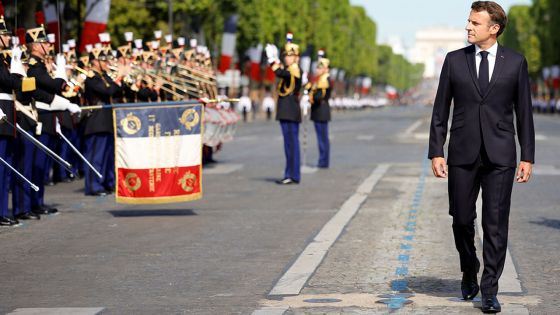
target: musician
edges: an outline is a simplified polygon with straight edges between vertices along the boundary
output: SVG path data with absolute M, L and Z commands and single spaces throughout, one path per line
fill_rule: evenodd
M 114 191 L 115 187 L 115 180 L 114 165 L 115 157 L 113 121 L 112 109 L 96 109 L 88 112 L 83 120 L 86 151 L 85 157 L 104 177 L 100 179 L 91 169 L 85 169 L 85 194 L 95 196 L 104 196 Z M 85 97 L 88 105 L 104 105 L 112 103 L 112 97 L 123 90 L 121 84 L 122 76 L 118 76 L 114 81 L 107 73 L 107 56 L 103 50 L 99 48 L 93 48 L 89 56 L 91 71 L 85 82 Z
M 47 39 L 45 28 L 41 27 L 30 29 L 26 31 L 26 40 L 30 54 L 28 65 L 27 77 L 35 78 L 36 88 L 33 95 L 39 116 L 39 125 L 36 131 L 37 139 L 48 148 L 54 149 L 54 145 L 58 137 L 56 136 L 57 132 L 56 116 L 53 112 L 69 110 L 72 114 L 79 114 L 81 110 L 78 105 L 72 103 L 67 99 L 61 96 L 64 93 L 68 92 L 70 88 L 64 79 L 65 75 L 65 63 L 58 57 L 56 70 L 54 79 L 50 74 L 45 63 L 51 49 L 51 44 Z M 44 204 L 44 186 L 46 178 L 48 177 L 49 165 L 52 161 L 49 159 L 44 151 L 34 147 L 33 170 L 32 182 L 40 188 L 38 192 L 32 191 L 32 212 L 39 214 L 53 214 L 59 211 L 55 208 L 51 207 Z
M 21 90 L 22 86 L 21 74 L 17 74 L 11 71 L 9 62 L 2 52 L 0 55 L 0 118 L 5 119 L 13 125 L 15 125 L 15 112 L 12 92 L 15 90 Z M 11 170 L 4 164 L 0 162 L 0 226 L 13 226 L 20 223 L 9 213 L 8 204 Z M 11 165 L 13 158 L 13 149 L 15 132 L 14 128 L 7 123 L 0 123 L 0 157 Z M 3 15 L 0 18 L 0 48 L 7 51 L 10 47 L 10 31 L 7 29 Z
M 317 63 L 317 76 L 314 82 L 310 85 L 309 92 L 309 99 L 311 106 L 311 115 L 310 119 L 313 121 L 317 137 L 319 152 L 318 168 L 328 168 L 329 164 L 330 146 L 328 132 L 328 124 L 331 118 L 331 112 L 329 104 L 329 100 L 331 93 L 331 84 L 329 80 L 329 67 L 330 61 L 321 54 Z
M 302 121 L 301 110 L 298 99 L 298 95 L 302 82 L 301 70 L 298 64 L 299 60 L 299 46 L 292 42 L 292 34 L 288 33 L 287 38 L 288 42 L 284 48 L 284 64 L 281 64 L 278 58 L 278 49 L 272 45 L 267 45 L 266 50 L 268 61 L 276 75 L 280 80 L 277 87 L 278 96 L 276 118 L 280 123 L 284 140 L 284 148 L 286 159 L 286 165 L 283 179 L 277 181 L 276 183 L 281 185 L 296 184 L 300 183 L 300 160 L 299 137 L 299 125 Z

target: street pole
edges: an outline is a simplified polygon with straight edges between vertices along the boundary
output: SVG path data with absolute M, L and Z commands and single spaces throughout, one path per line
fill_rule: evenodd
M 168 18 L 169 34 L 173 35 L 173 15 L 172 4 L 172 0 L 168 0 Z

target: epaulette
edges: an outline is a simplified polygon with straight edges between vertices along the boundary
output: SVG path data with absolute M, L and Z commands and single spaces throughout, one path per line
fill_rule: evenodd
M 35 59 L 37 58 L 31 57 L 30 56 L 28 63 L 31 66 L 33 66 L 37 64 L 39 62 Z
M 93 78 L 95 76 L 95 72 L 91 70 L 89 70 L 87 76 L 89 78 Z
M 300 68 L 299 67 L 297 63 L 294 63 L 288 67 L 288 71 L 289 71 L 291 75 L 297 78 L 300 78 L 301 76 Z
M 328 79 L 329 77 L 329 73 L 325 73 L 319 77 L 319 79 L 317 83 L 317 88 L 321 89 L 325 89 L 329 88 L 329 83 Z

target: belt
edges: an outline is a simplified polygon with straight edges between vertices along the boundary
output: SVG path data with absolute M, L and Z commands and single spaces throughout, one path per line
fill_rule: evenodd
M 0 100 L 13 101 L 13 98 L 12 94 L 4 93 L 0 93 Z

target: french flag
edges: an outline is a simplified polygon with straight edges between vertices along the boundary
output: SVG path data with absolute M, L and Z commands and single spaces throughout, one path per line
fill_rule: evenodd
M 248 55 L 250 60 L 250 63 L 249 76 L 253 81 L 258 82 L 261 80 L 261 67 L 260 67 L 263 48 L 261 44 L 259 44 L 259 45 L 255 47 L 251 47 L 248 51 Z
M 107 25 L 111 3 L 111 0 L 86 0 L 86 14 L 85 21 L 80 44 L 80 50 L 82 53 L 85 49 L 85 46 L 89 44 L 94 44 L 98 42 L 98 34 L 105 32 Z
M 237 15 L 230 15 L 226 20 L 224 24 L 224 32 L 222 37 L 222 41 L 221 56 L 219 64 L 219 70 L 222 74 L 231 67 L 232 60 L 235 52 L 236 36 L 237 25 L 238 17 Z
M 44 15 L 46 22 L 48 33 L 59 34 L 59 16 L 56 3 L 49 0 L 43 0 L 43 9 Z M 55 37 L 55 41 L 54 45 L 55 49 L 58 47 L 59 39 Z M 62 12 L 64 3 L 61 3 L 61 10 Z M 43 23 L 37 23 L 40 24 L 45 24 Z
M 202 195 L 202 167 L 201 163 L 202 155 L 201 151 L 202 143 L 202 105 L 195 105 L 159 106 L 114 109 L 116 148 L 116 199 L 117 203 L 140 204 L 148 204 L 182 202 L 200 199 Z

